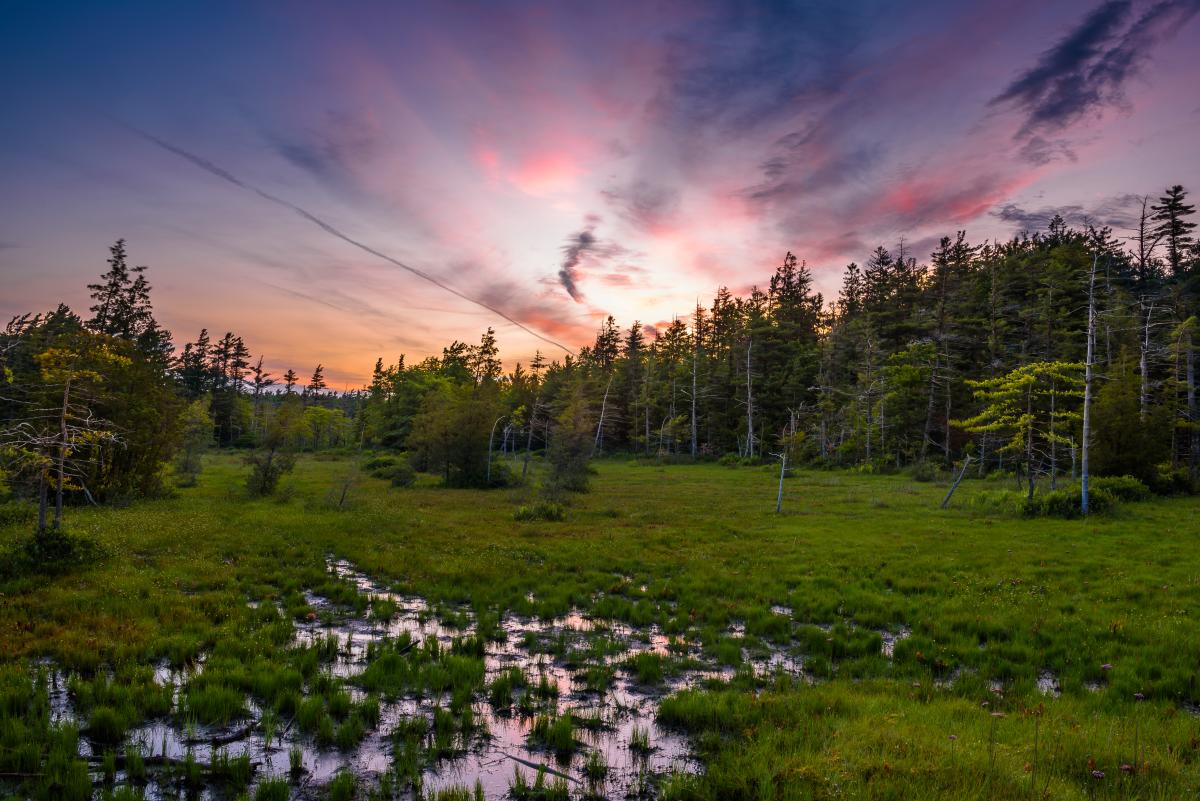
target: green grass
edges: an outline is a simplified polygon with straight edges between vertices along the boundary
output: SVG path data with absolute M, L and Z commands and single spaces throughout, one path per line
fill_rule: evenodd
M 396 491 L 385 480 L 363 478 L 348 512 L 321 505 L 345 465 L 335 460 L 300 460 L 286 501 L 244 497 L 244 468 L 235 454 L 209 457 L 198 486 L 127 508 L 68 509 L 70 531 L 99 545 L 103 559 L 55 577 L 19 577 L 0 586 L 0 763 L 40 766 L 57 797 L 89 797 L 87 769 L 74 755 L 74 732 L 50 725 L 32 692 L 25 660 L 46 656 L 77 674 L 75 697 L 88 696 L 84 726 L 112 712 L 97 740 L 116 740 L 135 722 L 168 713 L 143 671 L 158 659 L 179 667 L 206 655 L 206 670 L 184 688 L 181 714 L 205 723 L 234 721 L 252 697 L 334 745 L 373 723 L 324 687 L 306 719 L 300 692 L 331 656 L 320 648 L 283 654 L 296 619 L 306 620 L 305 587 L 361 614 L 372 600 L 324 570 L 325 554 L 335 554 L 399 591 L 421 594 L 448 616 L 461 604 L 494 621 L 501 610 L 549 618 L 577 609 L 698 644 L 709 659 L 740 669 L 733 688 L 684 695 L 665 704 L 661 723 L 691 734 L 708 768 L 701 777 L 671 779 L 663 792 L 693 798 L 1029 798 L 1041 785 L 1054 798 L 1178 798 L 1197 794 L 1200 722 L 1182 708 L 1200 700 L 1200 552 L 1195 523 L 1200 499 L 1146 500 L 1087 520 L 1033 519 L 991 511 L 981 498 L 1008 486 L 994 481 L 965 480 L 948 511 L 936 509 L 946 487 L 901 476 L 799 471 L 785 483 L 784 514 L 775 515 L 772 469 L 601 462 L 590 493 L 573 499 L 564 520 L 513 521 L 514 510 L 537 501 L 535 487 L 485 492 L 417 486 Z M 461 738 L 463 698 L 487 698 L 477 643 L 443 649 L 422 645 L 378 654 L 360 683 L 385 698 L 416 690 L 448 698 Z M 768 643 L 798 652 L 817 686 L 777 682 L 755 699 L 741 656 Z M 890 659 L 881 654 L 880 630 L 910 629 Z M 1044 669 L 1055 673 L 1063 698 L 1041 696 L 1035 682 Z M 0 527 L 0 549 L 25 535 L 20 522 Z M 648 679 L 670 662 L 629 665 Z M 48 796 L 36 782 L 21 794 Z
M 565 757 L 573 753 L 580 747 L 580 743 L 575 734 L 575 726 L 571 715 L 539 715 L 535 720 L 530 730 L 529 739 L 531 744 L 537 747 L 552 751 L 559 757 Z

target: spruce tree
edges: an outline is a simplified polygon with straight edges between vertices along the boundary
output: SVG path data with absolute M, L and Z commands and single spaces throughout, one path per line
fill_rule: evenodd
M 1154 230 L 1166 245 L 1168 263 L 1173 276 L 1179 276 L 1186 272 L 1188 255 L 1194 241 L 1191 232 L 1198 224 L 1185 219 L 1195 213 L 1195 206 L 1184 202 L 1188 193 L 1183 186 L 1177 184 L 1167 189 L 1157 204 L 1151 207 L 1154 214 L 1153 219 L 1160 223 Z

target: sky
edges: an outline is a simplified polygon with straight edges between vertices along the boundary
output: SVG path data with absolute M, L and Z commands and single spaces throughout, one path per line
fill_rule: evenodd
M 291 366 L 304 375 L 320 361 L 337 389 L 361 385 L 376 359 L 418 361 L 456 339 L 473 343 L 493 325 L 506 363 L 528 362 L 535 350 L 556 359 L 590 341 L 605 315 L 660 328 L 726 286 L 738 294 L 766 281 L 789 249 L 809 264 L 817 289 L 834 298 L 846 263 L 863 262 L 878 244 L 925 260 L 938 239 L 961 229 L 975 242 L 1041 229 L 1052 214 L 1104 224 L 1127 236 L 1137 198 L 1177 183 L 1200 188 L 1200 0 L 913 2 L 437 2 L 10 2 L 0 14 L 0 316 L 50 309 L 61 301 L 86 312 L 86 285 L 106 269 L 107 246 L 123 236 L 133 263 L 148 265 L 157 316 L 181 344 L 206 327 L 217 336 L 232 329 L 278 374 Z

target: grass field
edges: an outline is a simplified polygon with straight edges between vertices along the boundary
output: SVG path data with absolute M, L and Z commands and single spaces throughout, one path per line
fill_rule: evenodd
M 349 606 L 370 603 L 326 572 L 330 555 L 453 618 L 465 606 L 482 622 L 506 612 L 555 619 L 573 610 L 640 628 L 652 627 L 735 670 L 727 685 L 711 683 L 673 694 L 658 708 L 659 725 L 687 734 L 704 767 L 699 774 L 664 777 L 656 791 L 665 797 L 726 799 L 939 798 L 1194 798 L 1200 790 L 1200 551 L 1199 498 L 1154 500 L 1081 521 L 1021 518 L 988 511 L 973 500 L 996 484 L 967 480 L 948 511 L 936 509 L 946 485 L 897 476 L 801 471 L 786 481 L 783 515 L 775 515 L 773 469 L 600 461 L 591 492 L 573 499 L 562 522 L 517 522 L 513 512 L 534 499 L 535 490 L 394 489 L 365 475 L 356 479 L 344 508 L 335 508 L 350 459 L 303 459 L 278 499 L 248 500 L 241 487 L 245 469 L 234 455 L 211 456 L 198 486 L 124 509 L 69 509 L 70 530 L 101 545 L 101 559 L 61 576 L 11 579 L 0 590 L 0 774 L 10 774 L 6 791 L 38 797 L 85 797 L 101 768 L 84 777 L 29 683 L 30 664 L 41 659 L 74 674 L 84 736 L 119 753 L 123 728 L 173 712 L 138 666 L 206 660 L 205 681 L 192 680 L 176 705 L 202 724 L 238 719 L 247 702 L 285 714 L 306 705 L 316 738 L 328 714 L 334 739 L 374 725 L 369 701 L 341 700 L 337 686 L 321 687 L 287 649 L 293 623 L 311 613 L 300 590 L 317 589 Z M 803 658 L 803 675 L 754 675 L 743 660 L 774 648 Z M 481 680 L 464 667 L 458 712 L 485 697 Z M 230 792 L 269 796 L 276 784 L 233 779 Z M 24 530 L 14 524 L 0 531 L 0 546 L 14 543 Z M 359 797 L 391 789 L 360 781 Z M 272 599 L 285 611 L 278 619 L 261 604 Z M 214 763 L 202 783 L 212 787 L 219 772 Z

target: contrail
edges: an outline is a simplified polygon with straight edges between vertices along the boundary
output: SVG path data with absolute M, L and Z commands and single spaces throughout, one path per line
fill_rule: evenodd
M 533 330 L 494 306 L 469 296 L 423 271 L 402 262 L 351 237 L 300 206 L 243 181 L 226 170 L 203 158 L 173 145 L 133 126 L 122 125 L 133 132 L 161 148 L 186 160 L 198 167 L 236 186 L 292 211 L 331 235 L 396 266 L 466 301 L 489 311 L 538 339 L 560 349 L 569 354 L 574 353 L 564 345 Z

